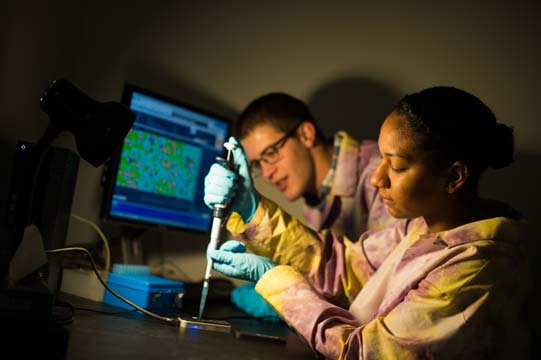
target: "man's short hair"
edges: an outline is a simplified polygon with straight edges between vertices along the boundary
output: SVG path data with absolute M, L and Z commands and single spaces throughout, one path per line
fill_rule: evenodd
M 237 119 L 234 130 L 236 136 L 241 140 L 248 136 L 250 132 L 260 125 L 268 125 L 273 127 L 282 132 L 286 133 L 298 124 L 302 122 L 309 122 L 313 123 L 316 129 L 316 138 L 319 140 L 325 140 L 321 130 L 317 125 L 314 117 L 306 104 L 302 101 L 290 95 L 283 93 L 270 93 L 259 97 L 250 102 Z

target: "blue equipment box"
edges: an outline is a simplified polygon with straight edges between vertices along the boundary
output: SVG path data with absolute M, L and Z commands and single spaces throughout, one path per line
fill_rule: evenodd
M 182 301 L 184 294 L 184 285 L 182 282 L 166 279 L 152 275 L 140 275 L 116 273 L 110 273 L 107 283 L 113 290 L 123 297 L 133 302 L 143 308 L 153 312 L 161 314 L 174 313 L 182 307 Z M 109 290 L 105 289 L 103 301 L 104 303 L 126 309 L 133 310 L 132 306 L 114 296 Z

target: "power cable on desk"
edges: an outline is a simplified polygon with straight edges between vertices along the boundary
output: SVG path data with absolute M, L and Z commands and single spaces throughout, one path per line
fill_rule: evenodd
M 93 258 L 91 254 L 87 249 L 80 247 L 68 247 L 64 248 L 49 250 L 45 252 L 52 254 L 73 251 L 79 251 L 85 253 L 89 259 L 91 263 L 92 268 L 101 284 L 112 294 L 119 299 L 125 302 L 131 306 L 147 315 L 157 319 L 162 320 L 168 323 L 168 324 L 178 326 L 180 321 L 178 319 L 162 316 L 151 312 L 143 308 L 131 301 L 121 296 L 108 285 L 107 284 L 100 275 Z
M 74 307 L 74 310 L 80 311 L 84 311 L 93 312 L 106 315 L 120 315 L 133 313 L 137 311 L 137 309 L 120 311 L 110 311 L 100 310 L 82 307 Z
M 72 314 L 75 314 L 75 311 L 85 311 L 97 313 L 107 315 L 119 315 L 133 313 L 137 311 L 137 309 L 128 310 L 114 311 L 110 311 L 95 309 L 87 307 L 81 307 L 75 306 L 68 301 L 64 300 L 61 300 L 57 298 L 55 301 L 55 306 L 69 308 L 72 312 Z

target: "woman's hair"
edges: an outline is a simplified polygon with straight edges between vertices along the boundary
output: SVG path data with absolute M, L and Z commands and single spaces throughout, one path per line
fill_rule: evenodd
M 444 165 L 449 165 L 456 161 L 462 161 L 472 170 L 475 184 L 485 168 L 500 169 L 513 162 L 514 145 L 513 132 L 512 128 L 497 122 L 494 113 L 480 99 L 465 91 L 453 87 L 439 86 L 425 89 L 419 92 L 407 95 L 395 106 L 394 111 L 407 118 L 406 127 L 410 130 L 418 143 L 431 153 L 437 164 Z
M 240 139 L 244 139 L 253 130 L 258 126 L 263 125 L 269 125 L 285 133 L 289 131 L 301 122 L 311 122 L 316 127 L 316 137 L 319 141 L 324 139 L 323 133 L 316 123 L 312 114 L 305 103 L 298 99 L 290 95 L 283 93 L 269 93 L 253 100 L 242 112 L 236 121 L 234 134 Z

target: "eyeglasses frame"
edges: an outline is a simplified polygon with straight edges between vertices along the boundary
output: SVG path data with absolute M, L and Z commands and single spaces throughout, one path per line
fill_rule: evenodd
M 271 165 L 276 163 L 283 158 L 279 156 L 275 161 L 270 161 L 264 158 L 266 153 L 271 149 L 275 149 L 273 151 L 279 154 L 279 150 L 283 147 L 288 139 L 294 135 L 295 135 L 302 122 L 300 122 L 280 138 L 278 140 L 267 146 L 260 152 L 259 158 L 249 161 L 249 167 L 253 178 L 260 175 L 261 171 L 261 167 L 260 163 L 264 162 L 267 164 Z

